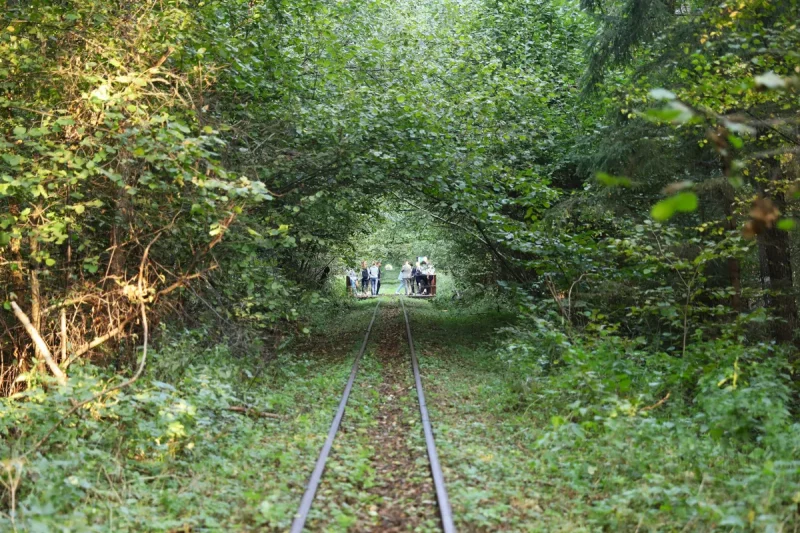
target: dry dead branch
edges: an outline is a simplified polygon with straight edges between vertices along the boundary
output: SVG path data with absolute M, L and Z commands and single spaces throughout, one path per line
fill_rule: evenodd
M 28 317 L 15 301 L 11 301 L 11 305 L 15 315 L 22 324 L 26 331 L 33 341 L 38 351 L 44 358 L 48 367 L 61 385 L 66 384 L 67 379 L 64 373 L 54 360 L 50 351 L 47 345 Z

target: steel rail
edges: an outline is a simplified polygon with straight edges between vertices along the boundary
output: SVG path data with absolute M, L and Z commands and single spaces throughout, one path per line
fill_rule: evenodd
M 408 339 L 413 372 L 418 396 L 418 400 L 432 476 L 434 483 L 443 531 L 447 533 L 455 533 L 455 529 L 448 495 L 446 490 L 443 473 L 439 461 L 422 385 L 421 378 L 407 311 L 402 298 L 400 298 L 403 311 Z
M 336 414 L 330 427 L 326 441 L 320 453 L 297 512 L 290 529 L 291 533 L 298 533 L 302 532 L 323 474 L 328 457 L 345 411 L 346 405 L 350 395 L 358 369 L 359 363 L 365 351 L 373 325 L 376 319 L 378 309 L 380 304 L 380 299 L 377 303 L 360 349 L 353 363 L 352 369 Z

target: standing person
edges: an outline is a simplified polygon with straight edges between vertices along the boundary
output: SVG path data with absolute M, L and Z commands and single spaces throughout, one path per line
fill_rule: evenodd
M 417 293 L 419 295 L 425 294 L 425 290 L 426 272 L 427 263 L 423 262 L 418 264 L 417 273 L 416 275 Z
M 371 291 L 371 295 L 377 296 L 378 279 L 379 273 L 379 268 L 376 260 L 369 269 L 369 279 Z
M 349 282 L 349 294 L 353 295 L 354 297 L 358 295 L 357 284 L 357 276 L 356 272 L 353 268 L 349 268 L 346 273 L 347 278 Z
M 401 269 L 400 275 L 401 285 L 398 289 L 398 293 L 401 287 L 405 290 L 405 294 L 408 296 L 410 292 L 410 279 L 412 275 L 412 269 L 410 261 L 405 261 Z
M 402 269 L 401 269 L 398 275 L 398 279 L 399 283 L 397 288 L 394 294 L 396 297 L 405 287 L 405 281 L 403 277 L 403 273 Z
M 432 294 L 433 281 L 436 273 L 435 268 L 433 264 L 428 264 L 426 271 L 426 294 Z
M 375 293 L 378 296 L 381 285 L 381 277 L 382 273 L 381 268 L 381 261 L 377 261 L 376 265 L 378 268 L 377 287 Z
M 419 274 L 419 270 L 420 264 L 418 260 L 412 268 L 410 280 L 411 288 L 411 293 L 414 294 L 418 293 L 417 277 Z
M 369 271 L 366 260 L 363 260 L 361 264 L 361 291 L 363 295 L 367 295 L 369 284 L 369 277 L 370 279 Z

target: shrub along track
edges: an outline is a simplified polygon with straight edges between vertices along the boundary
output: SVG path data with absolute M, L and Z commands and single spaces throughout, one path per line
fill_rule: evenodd
M 399 303 L 383 303 L 373 333 L 374 340 L 364 357 L 343 422 L 311 514 L 309 530 L 325 530 L 345 527 L 352 531 L 434 531 L 442 528 L 438 515 L 436 494 L 423 438 L 414 379 L 410 371 L 409 351 L 403 314 Z

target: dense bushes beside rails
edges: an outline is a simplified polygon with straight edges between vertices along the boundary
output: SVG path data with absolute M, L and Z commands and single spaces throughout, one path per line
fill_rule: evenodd
M 652 351 L 642 339 L 624 339 L 612 333 L 599 337 L 564 333 L 556 323 L 532 316 L 505 330 L 504 347 L 496 356 L 504 363 L 507 392 L 504 409 L 520 413 L 543 429 L 537 436 L 534 455 L 541 456 L 541 474 L 556 468 L 559 476 L 573 479 L 572 489 L 590 497 L 591 522 L 625 528 L 632 518 L 668 529 L 676 524 L 692 523 L 699 531 L 716 525 L 779 531 L 796 523 L 797 485 L 800 480 L 800 425 L 791 413 L 792 388 L 787 349 L 771 344 L 759 344 L 747 347 L 731 339 L 691 343 L 683 356 Z

